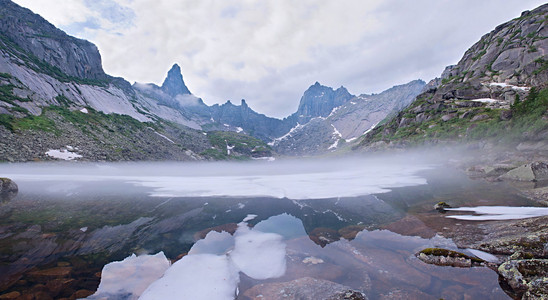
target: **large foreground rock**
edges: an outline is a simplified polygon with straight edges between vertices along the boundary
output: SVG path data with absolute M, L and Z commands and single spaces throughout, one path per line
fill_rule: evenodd
M 8 178 L 1 178 L 0 176 L 0 200 L 5 201 L 5 200 L 9 200 L 16 196 L 18 192 L 18 187 L 16 183 L 10 179 Z
M 498 269 L 499 275 L 504 279 L 517 295 L 523 294 L 522 299 L 546 299 L 548 292 L 548 259 L 525 259 L 521 260 L 511 260 L 501 265 Z
M 501 179 L 521 181 L 535 181 L 548 180 L 548 164 L 544 162 L 534 162 L 530 164 L 526 164 L 509 171 L 505 174 L 500 177 Z

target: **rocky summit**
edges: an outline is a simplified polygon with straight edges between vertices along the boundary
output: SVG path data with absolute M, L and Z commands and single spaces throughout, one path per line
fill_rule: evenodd
M 175 97 L 178 95 L 189 95 L 191 94 L 184 82 L 181 70 L 178 64 L 174 64 L 168 72 L 167 76 L 161 87 L 164 92 L 173 97 Z

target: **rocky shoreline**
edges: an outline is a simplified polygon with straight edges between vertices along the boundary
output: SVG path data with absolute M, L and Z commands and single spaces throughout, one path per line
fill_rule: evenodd
M 426 263 L 445 266 L 462 267 L 472 267 L 477 264 L 485 265 L 497 272 L 503 289 L 514 299 L 546 299 L 548 295 L 548 216 L 537 217 L 515 220 L 505 220 L 484 222 L 478 225 L 462 225 L 460 230 L 442 232 L 444 236 L 453 240 L 459 249 L 476 249 L 494 255 L 499 259 L 498 263 L 474 261 L 475 258 L 447 249 L 425 249 L 417 253 L 417 257 Z M 502 182 L 517 190 L 521 196 L 527 198 L 542 207 L 548 206 L 548 152 L 537 149 L 533 151 L 501 151 L 491 148 L 479 155 L 472 156 L 462 160 L 452 162 L 453 167 L 463 170 L 472 179 L 490 182 Z M 439 211 L 450 206 L 450 203 L 438 203 L 434 208 Z M 483 234 L 478 234 L 479 229 Z

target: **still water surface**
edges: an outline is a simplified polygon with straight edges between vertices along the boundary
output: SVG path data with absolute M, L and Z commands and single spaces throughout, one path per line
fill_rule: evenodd
M 443 166 L 410 161 L 406 158 L 394 158 L 387 162 L 376 159 L 360 160 L 262 162 L 254 164 L 180 164 L 176 163 L 124 164 L 13 164 L 0 166 L 0 174 L 17 181 L 20 191 L 14 199 L 5 199 L 0 206 L 0 293 L 16 292 L 54 298 L 127 299 L 158 299 L 177 295 L 185 299 L 275 299 L 289 293 L 306 293 L 305 298 L 314 299 L 347 288 L 363 291 L 370 299 L 463 299 L 502 299 L 509 298 L 499 286 L 497 274 L 487 268 L 456 268 L 427 265 L 413 255 L 426 247 L 457 248 L 451 240 L 442 236 L 441 231 L 481 222 L 446 218 L 459 212 L 440 214 L 432 209 L 435 202 L 444 201 L 456 206 L 531 205 L 505 186 L 469 180 L 462 174 Z

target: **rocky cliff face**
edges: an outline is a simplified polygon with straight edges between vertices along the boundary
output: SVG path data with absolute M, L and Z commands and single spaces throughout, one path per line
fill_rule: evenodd
M 299 123 L 306 123 L 311 119 L 317 117 L 327 117 L 335 107 L 339 107 L 351 99 L 355 97 L 348 92 L 345 87 L 341 87 L 336 90 L 326 86 L 323 86 L 317 82 L 308 88 L 304 93 L 300 101 L 298 109 L 294 115 Z
M 524 12 L 520 17 L 500 25 L 484 36 L 466 52 L 458 64 L 446 68 L 439 79 L 431 81 L 425 90 L 410 107 L 382 126 L 378 127 L 366 136 L 357 148 L 383 148 L 389 146 L 398 147 L 407 145 L 429 143 L 442 143 L 450 141 L 475 141 L 479 139 L 502 138 L 507 130 L 506 139 L 517 140 L 543 136 L 543 131 L 546 126 L 543 101 L 544 93 L 538 95 L 536 91 L 548 87 L 548 3 L 534 10 Z
M 30 57 L 26 63 L 31 64 L 39 68 L 40 61 L 33 61 L 35 57 L 57 69 L 51 70 L 54 72 L 58 70 L 64 74 L 82 79 L 103 80 L 107 78 L 107 76 L 102 69 L 101 60 L 97 47 L 88 41 L 78 39 L 67 35 L 62 30 L 58 29 L 38 15 L 25 8 L 23 8 L 9 0 L 0 0 L 0 47 L 7 48 L 12 51 L 22 50 L 34 57 Z
M 434 96 L 434 102 L 449 99 L 469 100 L 476 98 L 494 98 L 510 102 L 514 100 L 516 94 L 519 90 L 510 86 L 517 86 L 528 87 L 532 86 L 545 87 L 548 81 L 548 66 L 545 59 L 548 48 L 548 26 L 545 18 L 548 10 L 548 3 L 532 11 L 523 12 L 521 17 L 500 25 L 484 36 L 466 52 L 457 65 L 448 67 L 442 75 L 443 82 Z

